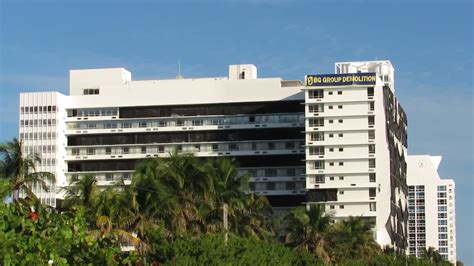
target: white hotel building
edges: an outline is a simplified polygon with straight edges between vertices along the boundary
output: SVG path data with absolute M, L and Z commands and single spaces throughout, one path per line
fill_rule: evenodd
M 448 260 L 452 263 L 456 264 L 456 230 L 455 207 L 455 182 L 451 179 L 441 179 L 437 171 L 442 158 L 441 156 L 418 155 L 411 155 L 407 157 L 408 169 L 408 210 L 409 214 L 408 223 L 408 231 L 409 254 L 419 257 L 423 257 L 425 249 L 432 247 L 436 248 L 444 259 Z
M 70 70 L 69 95 L 53 92 L 20 93 L 20 138 L 24 140 L 26 152 L 39 152 L 43 159 L 37 170 L 55 172 L 57 180 L 53 192 L 47 193 L 38 188 L 33 188 L 46 203 L 54 205 L 56 198 L 62 198 L 59 188 L 87 174 L 95 175 L 100 186 L 106 186 L 122 179 L 129 183 L 136 163 L 139 159 L 166 156 L 175 149 L 179 152 L 193 153 L 199 157 L 229 156 L 236 159 L 240 173 L 251 173 L 250 190 L 267 197 L 273 206 L 282 209 L 298 206 L 306 202 L 321 202 L 337 219 L 361 215 L 374 222 L 376 241 L 383 246 L 388 245 L 407 250 L 408 221 L 407 200 L 407 117 L 394 95 L 394 69 L 389 61 L 336 63 L 336 74 L 307 76 L 306 83 L 278 78 L 258 78 L 255 65 L 230 65 L 228 77 L 196 78 L 179 78 L 166 80 L 133 80 L 130 72 L 122 68 Z M 354 77 L 355 81 L 347 82 L 347 77 Z M 307 77 L 316 78 L 310 83 Z
M 87 174 L 95 175 L 100 186 L 110 185 L 122 179 L 129 183 L 136 163 L 139 159 L 166 156 L 175 149 L 179 152 L 192 153 L 199 157 L 227 156 L 236 158 L 240 173 L 251 173 L 251 190 L 267 197 L 273 206 L 282 208 L 298 206 L 305 201 L 304 150 L 304 98 L 300 81 L 286 81 L 279 78 L 257 78 L 257 68 L 253 65 L 231 65 L 228 77 L 185 79 L 181 77 L 169 80 L 132 80 L 131 73 L 123 68 L 70 70 L 70 87 L 68 96 L 55 92 L 21 93 L 20 98 L 20 137 L 24 142 L 26 152 L 39 152 L 43 159 L 37 170 L 56 173 L 55 189 L 61 199 L 58 189 Z M 37 188 L 33 188 L 47 204 L 55 204 L 55 193 L 46 193 Z
M 407 220 L 408 216 L 406 198 L 408 191 L 406 177 L 407 117 L 394 95 L 394 69 L 389 61 L 375 61 L 373 62 L 358 62 L 336 63 L 336 74 L 310 76 L 306 76 L 305 98 L 306 138 L 306 186 L 308 190 L 308 201 L 324 203 L 327 211 L 332 213 L 337 220 L 351 216 L 360 215 L 375 223 L 375 239 L 381 246 L 389 245 L 406 250 Z

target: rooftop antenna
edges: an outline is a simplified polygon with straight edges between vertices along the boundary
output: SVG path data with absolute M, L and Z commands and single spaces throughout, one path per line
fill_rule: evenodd
M 181 63 L 179 58 L 178 63 L 178 77 L 177 75 L 176 79 L 184 79 L 184 78 L 181 74 Z

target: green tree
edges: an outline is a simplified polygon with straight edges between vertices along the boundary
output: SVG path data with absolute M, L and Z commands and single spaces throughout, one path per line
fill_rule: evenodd
M 196 236 L 192 235 L 185 235 L 168 239 L 164 238 L 160 230 L 147 232 L 153 238 L 152 245 L 149 255 L 149 260 L 167 265 L 323 265 L 323 263 L 308 252 L 303 252 L 294 251 L 281 244 L 273 242 L 259 240 L 252 238 L 246 238 L 230 235 L 226 244 L 224 235 L 222 233 L 216 234 L 205 234 Z
M 13 198 L 15 201 L 19 200 L 20 195 L 20 191 L 24 191 L 30 198 L 37 200 L 35 195 L 29 187 L 35 183 L 41 184 L 42 188 L 48 191 L 47 181 L 53 182 L 55 178 L 53 174 L 48 172 L 37 172 L 36 169 L 35 164 L 41 161 L 39 154 L 29 154 L 27 155 L 23 154 L 23 142 L 18 140 L 16 137 L 13 140 L 0 145 L 0 178 L 4 178 L 10 181 L 13 194 Z
M 330 262 L 330 257 L 327 240 L 327 231 L 331 221 L 331 217 L 324 212 L 324 205 L 316 204 L 309 204 L 308 209 L 305 207 L 299 207 L 295 209 L 285 217 L 286 230 L 285 242 L 287 245 L 301 251 L 302 250 L 311 252 L 321 258 L 326 262 Z
M 33 218 L 29 207 L 18 204 L 0 204 L 0 248 L 0 265 L 47 265 L 50 260 L 56 265 L 114 265 L 126 263 L 134 263 L 137 259 L 136 253 L 122 253 L 120 247 L 120 242 L 114 236 L 106 235 L 100 238 L 94 238 L 88 230 L 87 221 L 82 207 L 78 208 L 73 212 L 58 212 L 52 208 L 45 207 L 38 203 L 34 206 L 37 216 Z
M 430 261 L 436 264 L 444 260 L 443 259 L 439 252 L 433 247 L 430 247 L 424 250 L 424 257 Z
M 337 263 L 346 260 L 351 260 L 358 259 L 366 261 L 375 256 L 381 254 L 382 250 L 373 237 L 372 224 L 368 223 L 363 217 L 352 217 L 352 216 L 347 219 L 342 220 L 337 222 L 330 227 L 327 234 L 328 244 L 331 256 L 333 262 Z

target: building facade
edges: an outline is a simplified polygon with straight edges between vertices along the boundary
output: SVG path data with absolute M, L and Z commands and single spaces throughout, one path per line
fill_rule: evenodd
M 48 204 L 54 204 L 54 190 L 62 197 L 58 188 L 66 186 L 85 175 L 95 175 L 99 186 L 107 186 L 123 179 L 126 183 L 130 182 L 135 165 L 139 159 L 168 156 L 174 149 L 179 153 L 192 153 L 199 157 L 226 156 L 236 158 L 239 173 L 249 173 L 251 177 L 250 188 L 256 193 L 267 196 L 273 206 L 282 208 L 298 206 L 305 200 L 304 133 L 304 99 L 301 82 L 297 81 L 286 81 L 279 78 L 257 78 L 257 68 L 253 65 L 231 65 L 228 77 L 189 79 L 180 78 L 169 80 L 132 80 L 130 72 L 122 68 L 106 69 L 72 70 L 70 74 L 70 90 L 68 96 L 55 92 L 25 93 L 20 94 L 20 138 L 24 140 L 26 152 L 39 152 L 43 159 L 38 169 L 54 172 L 57 178 L 53 193 L 39 196 Z M 36 188 L 36 192 L 45 193 Z
M 308 190 L 308 202 L 325 203 L 326 211 L 331 213 L 337 219 L 343 219 L 349 216 L 362 216 L 371 221 L 375 226 L 374 236 L 379 244 L 393 246 L 405 250 L 407 246 L 406 236 L 407 232 L 406 224 L 408 216 L 406 205 L 407 186 L 406 179 L 407 116 L 394 96 L 394 70 L 389 61 L 372 61 L 370 62 L 358 62 L 336 63 L 336 74 L 316 75 L 306 75 L 305 100 L 306 134 L 306 186 Z
M 410 155 L 407 157 L 408 169 L 408 176 L 407 180 L 409 188 L 408 197 L 408 205 L 409 217 L 408 221 L 409 239 L 409 254 L 419 257 L 423 257 L 427 249 L 431 247 L 435 248 L 441 255 L 445 259 L 455 264 L 457 260 L 456 249 L 456 228 L 455 205 L 455 182 L 451 179 L 441 179 L 437 171 L 442 158 L 441 156 L 418 155 Z
M 360 215 L 375 224 L 374 237 L 379 244 L 392 246 L 419 256 L 422 248 L 433 246 L 438 248 L 442 255 L 455 260 L 454 182 L 441 180 L 434 188 L 419 177 L 425 176 L 439 180 L 436 169 L 426 175 L 415 169 L 409 170 L 410 194 L 407 182 L 407 117 L 395 96 L 394 68 L 389 61 L 336 62 L 334 74 L 306 76 L 304 85 L 299 81 L 276 78 L 258 78 L 255 65 L 230 65 L 228 77 L 198 78 L 182 78 L 163 80 L 133 80 L 130 72 L 123 68 L 70 70 L 69 96 L 54 92 L 20 93 L 20 137 L 24 142 L 24 153 L 40 153 L 42 158 L 37 170 L 53 172 L 57 178 L 49 193 L 35 185 L 32 190 L 46 203 L 54 206 L 57 198 L 63 198 L 61 188 L 86 175 L 95 175 L 99 185 L 104 187 L 122 180 L 129 185 L 136 164 L 140 159 L 169 156 L 170 152 L 190 153 L 203 158 L 222 156 L 235 158 L 239 174 L 247 173 L 251 176 L 250 189 L 255 193 L 266 196 L 274 207 L 280 211 L 307 203 L 321 203 L 337 220 Z M 431 240 L 427 231 L 432 217 L 427 220 L 428 200 L 421 201 L 421 186 L 425 195 L 430 195 L 438 224 L 432 225 L 438 238 Z M 407 195 L 410 204 L 407 208 Z

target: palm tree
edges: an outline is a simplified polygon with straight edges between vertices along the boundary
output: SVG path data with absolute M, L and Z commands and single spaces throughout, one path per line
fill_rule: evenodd
M 373 236 L 372 225 L 363 218 L 359 216 L 355 217 L 352 216 L 336 223 L 329 229 L 328 236 L 328 242 L 330 249 L 331 256 L 336 263 L 348 259 L 359 259 L 368 260 L 374 256 L 379 255 L 382 251 L 380 246 L 376 242 Z
M 35 164 L 41 161 L 39 154 L 28 154 L 26 157 L 23 153 L 23 141 L 16 138 L 12 139 L 14 140 L 0 145 L 0 177 L 10 180 L 11 186 L 13 193 L 13 198 L 16 202 L 20 196 L 20 191 L 24 191 L 30 198 L 37 200 L 37 198 L 31 190 L 30 186 L 35 183 L 39 183 L 44 190 L 48 191 L 48 186 L 46 181 L 54 182 L 55 178 L 53 174 L 48 172 L 37 172 Z
M 424 256 L 425 258 L 430 260 L 431 262 L 437 264 L 444 260 L 443 259 L 438 250 L 437 250 L 433 247 L 429 247 L 429 248 L 424 250 Z
M 286 229 L 285 244 L 298 250 L 303 250 L 311 252 L 315 254 L 326 262 L 330 261 L 329 251 L 328 251 L 326 234 L 332 218 L 324 213 L 324 205 L 314 204 L 310 204 L 307 208 L 303 207 L 299 207 L 295 209 L 285 217 Z
M 268 240 L 274 236 L 272 218 L 273 211 L 271 206 L 270 206 L 266 197 L 253 194 L 248 194 L 244 197 L 242 206 L 236 209 L 233 217 L 230 219 L 231 223 L 231 231 L 236 233 L 237 235 L 247 237 L 253 237 L 259 239 Z
M 184 232 L 190 229 L 196 230 L 202 226 L 203 221 L 202 208 L 207 205 L 204 199 L 203 193 L 207 188 L 199 183 L 199 170 L 196 164 L 196 160 L 188 156 L 179 156 L 172 153 L 170 158 L 160 158 L 145 160 L 140 163 L 136 168 L 132 184 L 137 194 L 137 201 L 140 209 L 149 212 L 151 217 L 164 222 L 167 229 L 173 232 Z
M 203 170 L 206 176 L 206 178 L 212 180 L 209 184 L 213 186 L 205 197 L 210 199 L 210 206 L 212 210 L 208 212 L 205 218 L 206 229 L 205 230 L 209 232 L 215 232 L 222 231 L 223 227 L 222 218 L 224 204 L 228 204 L 228 218 L 231 224 L 236 219 L 237 211 L 243 209 L 245 203 L 244 201 L 247 195 L 245 194 L 246 186 L 248 186 L 248 175 L 239 176 L 236 169 L 234 160 L 226 158 L 220 157 L 219 158 L 207 160 L 203 166 Z
M 71 181 L 69 186 L 61 189 L 66 191 L 65 199 L 64 200 L 63 207 L 67 209 L 75 205 L 82 205 L 87 209 L 91 209 L 94 205 L 94 201 L 99 193 L 99 190 L 97 186 L 97 179 L 92 175 L 86 175 L 79 180 Z

